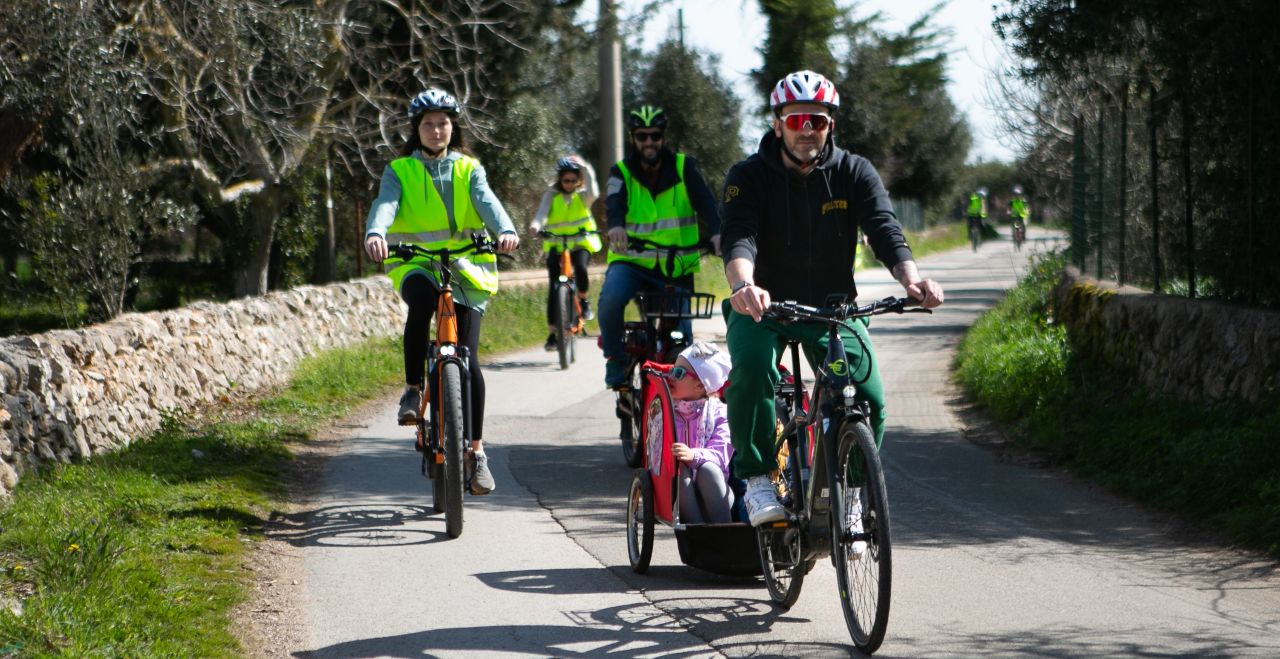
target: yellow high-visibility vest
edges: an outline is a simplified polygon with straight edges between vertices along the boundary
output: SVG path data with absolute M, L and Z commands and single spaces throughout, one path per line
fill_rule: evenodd
M 385 239 L 390 245 L 399 242 L 414 243 L 429 249 L 461 249 L 471 244 L 471 234 L 484 231 L 485 227 L 471 200 L 471 175 L 480 162 L 466 155 L 456 159 L 452 165 L 453 215 L 450 219 L 441 196 L 427 176 L 424 164 L 415 157 L 410 156 L 393 160 L 390 166 L 401 183 L 401 194 L 396 215 Z M 455 276 L 454 283 L 481 292 L 487 297 L 498 290 L 497 255 L 469 253 L 451 260 Z M 387 274 L 398 292 L 406 275 L 421 269 L 439 286 L 441 282 L 429 258 L 419 257 L 406 261 L 392 257 L 386 260 L 389 270 Z
M 628 234 L 649 240 L 665 246 L 674 246 L 679 248 L 672 268 L 668 268 L 666 249 L 661 254 L 650 246 L 637 251 L 610 251 L 608 262 L 629 262 L 648 269 L 657 266 L 664 276 L 673 278 L 697 272 L 700 264 L 698 226 L 683 174 L 685 155 L 679 152 L 675 156 L 679 182 L 673 187 L 662 192 L 655 198 L 649 189 L 637 181 L 623 162 L 616 163 L 627 185 L 628 205 L 625 228 Z
M 545 226 L 547 232 L 557 235 L 572 235 L 584 229 L 591 231 L 597 230 L 597 226 L 579 193 L 575 192 L 571 195 L 571 201 L 567 204 L 562 193 L 554 191 Z M 602 246 L 599 236 L 594 234 L 583 237 L 569 245 L 569 249 L 583 248 L 592 253 L 598 252 Z M 543 246 L 545 252 L 560 248 L 562 243 L 555 240 L 545 240 Z

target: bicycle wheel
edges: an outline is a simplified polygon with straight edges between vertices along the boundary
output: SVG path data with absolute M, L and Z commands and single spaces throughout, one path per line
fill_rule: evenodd
M 636 469 L 633 474 L 628 501 L 627 537 L 629 561 L 634 572 L 643 573 L 647 571 L 652 555 L 655 520 L 652 479 L 647 469 Z
M 632 368 L 632 380 L 628 391 L 618 394 L 628 397 L 629 414 L 620 414 L 622 448 L 627 466 L 634 468 L 640 467 L 643 456 L 642 443 L 643 439 L 642 422 L 644 397 L 642 386 L 643 375 L 640 368 Z
M 570 353 L 572 349 L 570 343 L 574 340 L 571 330 L 573 321 L 572 316 L 572 294 L 567 285 L 562 285 L 557 287 L 557 322 L 556 326 L 557 346 L 560 367 L 563 371 L 570 366 Z
M 969 235 L 972 247 L 972 251 L 977 252 L 980 241 L 980 230 L 975 225 L 971 224 L 969 228 Z
M 442 479 L 446 509 L 446 531 L 449 537 L 455 538 L 461 535 L 463 529 L 464 447 L 464 428 L 461 369 L 459 364 L 452 362 L 441 363 L 440 419 L 443 429 L 443 438 L 445 459 Z
M 757 527 L 759 553 L 766 587 L 773 602 L 788 610 L 798 599 L 805 576 L 814 564 L 814 560 L 805 560 L 801 529 L 793 526 L 775 529 L 767 526 Z M 783 500 L 803 495 L 800 485 L 800 469 L 798 460 L 789 459 L 785 473 L 787 495 Z M 793 446 L 792 456 L 800 454 Z
M 840 430 L 836 464 L 831 467 L 832 498 L 832 560 L 836 569 L 842 606 L 847 627 L 856 647 L 867 654 L 874 652 L 881 644 L 886 633 L 889 616 L 892 568 L 889 508 L 882 466 L 872 432 L 865 421 L 847 423 Z

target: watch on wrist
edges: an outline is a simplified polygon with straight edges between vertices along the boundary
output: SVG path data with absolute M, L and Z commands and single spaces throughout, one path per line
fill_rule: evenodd
M 748 286 L 752 286 L 755 284 L 748 280 L 744 280 L 734 284 L 731 288 L 731 293 L 735 294 L 739 291 Z

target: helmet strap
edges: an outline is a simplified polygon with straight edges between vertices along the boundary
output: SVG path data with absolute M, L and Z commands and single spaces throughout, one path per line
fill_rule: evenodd
M 833 130 L 828 136 L 822 148 L 815 157 L 806 161 L 802 160 L 787 148 L 785 140 L 780 140 L 780 146 L 783 153 L 789 160 L 801 168 L 805 170 L 823 161 L 829 156 L 833 142 Z

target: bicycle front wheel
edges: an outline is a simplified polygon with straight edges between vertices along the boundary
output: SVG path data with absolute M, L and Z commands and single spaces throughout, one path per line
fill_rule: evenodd
M 556 327 L 557 341 L 557 346 L 560 368 L 564 371 L 570 365 L 573 336 L 571 329 L 573 325 L 572 310 L 573 312 L 572 293 L 567 285 L 559 285 L 557 289 L 557 323 Z
M 837 459 L 832 468 L 832 558 L 837 575 L 842 607 L 848 629 L 856 647 L 864 653 L 873 653 L 881 644 L 886 633 L 889 616 L 892 568 L 889 508 L 882 465 L 872 431 L 865 421 L 847 422 L 839 433 Z
M 463 530 L 464 446 L 465 441 L 461 373 L 460 365 L 453 362 L 446 362 L 440 365 L 441 373 L 439 399 L 445 458 L 443 473 L 446 509 L 446 532 L 451 539 L 460 536 Z

